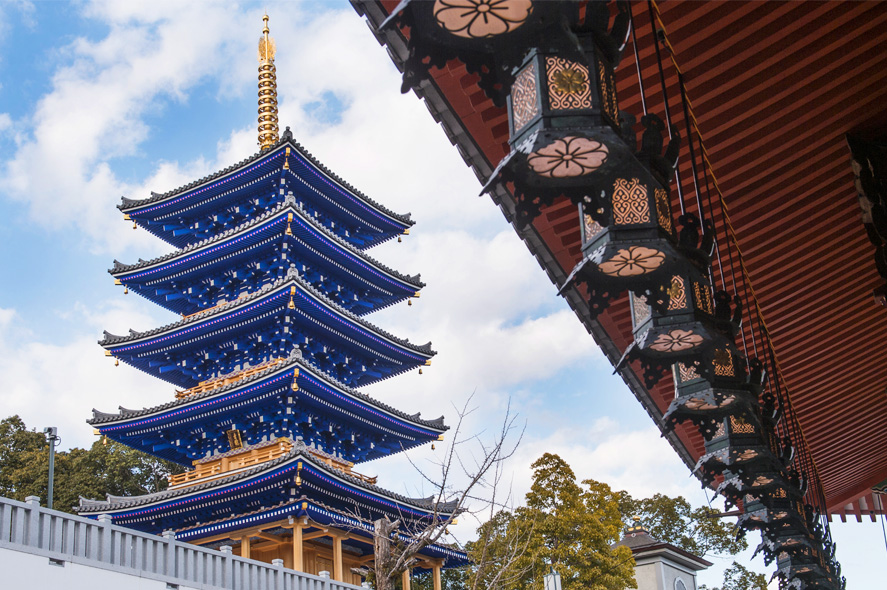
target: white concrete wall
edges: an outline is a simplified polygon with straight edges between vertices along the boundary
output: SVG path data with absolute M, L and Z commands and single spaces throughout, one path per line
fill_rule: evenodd
M 119 572 L 66 562 L 61 565 L 52 565 L 49 558 L 9 549 L 0 548 L 0 588 L 13 590 L 166 590 L 168 585 L 164 582 Z M 179 586 L 179 590 L 197 590 L 187 586 Z

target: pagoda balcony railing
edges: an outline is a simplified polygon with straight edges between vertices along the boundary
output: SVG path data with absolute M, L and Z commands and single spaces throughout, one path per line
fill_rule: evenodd
M 102 570 L 84 573 L 83 569 L 70 568 L 64 573 L 73 586 L 81 587 L 75 580 L 89 577 L 105 579 L 116 574 L 119 587 L 134 587 L 146 584 L 145 580 L 154 580 L 171 588 L 198 588 L 206 590 L 360 590 L 359 586 L 335 581 L 324 575 L 319 576 L 283 568 L 283 560 L 276 559 L 270 564 L 233 555 L 231 546 L 223 546 L 216 550 L 176 540 L 173 531 L 167 531 L 161 536 L 113 525 L 109 516 L 101 515 L 95 520 L 40 507 L 40 498 L 31 496 L 24 503 L 0 497 L 0 552 L 11 551 L 42 557 L 49 560 L 46 568 L 68 568 L 70 564 Z M 40 570 L 26 573 L 35 583 L 49 573 Z M 10 572 L 13 583 L 20 578 L 21 571 Z M 57 574 L 52 572 L 52 579 L 57 579 Z
M 367 476 L 352 470 L 353 463 L 336 459 L 331 457 L 314 452 L 309 448 L 309 452 L 319 460 L 326 464 L 366 483 L 373 485 L 377 484 L 377 477 L 373 477 Z
M 280 439 L 277 444 L 249 450 L 244 453 L 221 457 L 210 461 L 195 463 L 195 469 L 187 472 L 168 476 L 169 487 L 185 487 L 227 475 L 233 471 L 255 466 L 277 458 L 288 453 L 292 450 L 293 444 L 289 439 Z
M 175 395 L 176 399 L 180 399 L 194 395 L 204 393 L 245 379 L 255 374 L 270 368 L 285 361 L 284 357 L 278 357 L 235 373 L 200 382 L 197 386 L 185 390 L 177 391 Z M 298 377 L 298 369 L 294 375 Z
M 277 440 L 278 444 L 251 449 L 239 454 L 235 454 L 208 461 L 196 462 L 193 470 L 184 473 L 167 476 L 170 488 L 188 487 L 196 484 L 226 476 L 232 472 L 251 467 L 273 460 L 290 452 L 293 447 L 293 442 L 286 438 Z M 368 484 L 375 485 L 378 477 L 372 477 L 361 474 L 352 470 L 353 463 L 336 459 L 308 448 L 309 453 L 320 461 Z
M 182 317 L 183 320 L 209 312 L 213 310 L 227 305 L 250 294 L 249 292 L 238 295 L 236 299 L 228 301 L 222 301 L 211 307 L 205 308 L 190 314 L 183 314 Z

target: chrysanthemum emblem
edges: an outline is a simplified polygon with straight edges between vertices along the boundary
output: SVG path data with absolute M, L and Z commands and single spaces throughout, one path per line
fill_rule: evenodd
M 608 152 L 606 145 L 600 142 L 581 137 L 569 136 L 559 139 L 529 155 L 527 160 L 530 167 L 541 176 L 551 178 L 566 178 L 586 175 L 598 169 L 607 160 Z
M 600 271 L 607 275 L 621 277 L 638 276 L 653 271 L 663 264 L 665 257 L 663 253 L 657 250 L 640 246 L 632 246 L 627 249 L 621 249 L 610 259 L 599 265 Z
M 657 351 L 665 353 L 670 352 L 678 352 L 690 349 L 698 345 L 703 342 L 703 337 L 688 330 L 675 329 L 665 334 L 660 334 L 650 348 Z
M 736 460 L 741 462 L 748 461 L 757 457 L 758 456 L 758 452 L 754 450 L 750 449 L 746 449 L 741 452 L 737 455 Z
M 691 398 L 684 404 L 687 409 L 692 410 L 703 410 L 708 411 L 713 410 L 719 407 L 710 403 L 704 399 L 698 398 Z
M 473 39 L 491 37 L 512 31 L 522 25 L 532 12 L 533 6 L 532 0 L 436 0 L 433 9 L 433 13 L 441 27 L 456 36 Z

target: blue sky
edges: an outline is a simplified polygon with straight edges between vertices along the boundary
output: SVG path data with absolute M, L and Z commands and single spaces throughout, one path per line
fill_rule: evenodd
M 465 425 L 484 433 L 510 400 L 527 429 L 510 469 L 515 495 L 521 498 L 530 481 L 529 464 L 546 450 L 563 455 L 581 478 L 596 478 L 640 496 L 659 492 L 684 495 L 697 505 L 707 498 L 602 355 L 490 199 L 476 197 L 480 185 L 415 95 L 401 95 L 399 74 L 356 13 L 346 3 L 239 3 L 87 2 L 0 3 L 0 363 L 0 414 L 20 413 L 31 427 L 59 426 L 64 446 L 92 444 L 89 411 L 153 405 L 171 399 L 173 389 L 123 365 L 115 368 L 96 343 L 103 329 L 116 333 L 150 328 L 174 320 L 172 315 L 115 286 L 106 271 L 115 258 L 127 263 L 167 252 L 169 247 L 141 230 L 133 231 L 115 208 L 121 196 L 144 198 L 151 190 L 163 192 L 240 160 L 256 152 L 256 46 L 266 5 L 276 41 L 281 120 L 312 153 L 356 187 L 398 212 L 410 211 L 418 223 L 402 244 L 389 243 L 374 249 L 371 255 L 402 272 L 420 273 L 428 286 L 411 308 L 401 304 L 372 316 L 373 323 L 418 343 L 431 340 L 439 353 L 429 369 L 372 386 L 367 392 L 406 411 L 454 419 L 454 407 L 474 392 L 477 409 Z M 885 555 L 880 523 L 836 525 L 839 554 L 851 588 L 875 582 L 875 564 Z M 362 466 L 396 491 L 421 492 L 419 481 L 406 483 L 404 459 L 394 458 Z M 721 577 L 714 570 L 700 578 L 710 584 Z M 415 457 L 420 463 L 435 455 L 426 448 Z M 749 564 L 763 572 L 762 561 Z

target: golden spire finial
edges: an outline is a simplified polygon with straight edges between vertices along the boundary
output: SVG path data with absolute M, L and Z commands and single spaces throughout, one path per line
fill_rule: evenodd
M 270 30 L 268 26 L 269 17 L 266 13 L 263 17 L 264 26 L 258 47 L 259 73 L 258 96 L 258 142 L 262 150 L 269 148 L 279 141 L 278 111 L 276 81 L 276 71 L 274 60 L 276 46 L 274 40 L 270 36 Z

